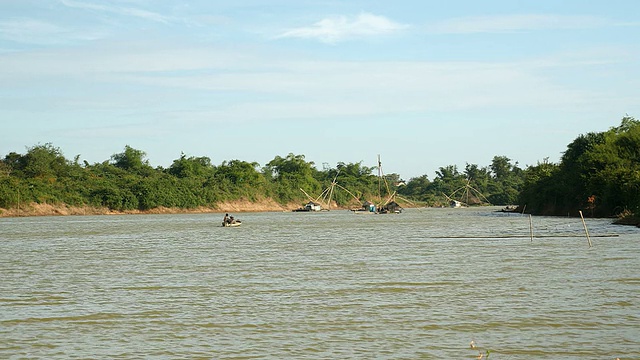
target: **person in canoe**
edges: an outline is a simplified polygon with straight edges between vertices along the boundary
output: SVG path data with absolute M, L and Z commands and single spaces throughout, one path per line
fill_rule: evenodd
M 241 222 L 239 219 L 235 219 L 233 216 L 229 216 L 228 212 L 224 217 L 222 226 L 228 227 L 231 226 L 238 226 L 242 223 Z

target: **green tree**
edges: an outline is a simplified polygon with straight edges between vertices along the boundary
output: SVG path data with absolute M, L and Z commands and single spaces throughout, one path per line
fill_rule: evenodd
M 467 162 L 464 173 L 469 182 L 470 187 L 471 186 L 484 196 L 486 197 L 490 195 L 489 190 L 493 180 L 491 176 L 490 171 L 487 167 L 480 167 L 476 164 L 468 164 Z
M 204 177 L 213 174 L 215 170 L 209 157 L 191 157 L 187 158 L 183 152 L 179 159 L 173 161 L 172 165 L 168 168 L 168 173 L 180 178 L 199 177 Z
M 148 160 L 145 159 L 146 153 L 140 150 L 135 149 L 126 144 L 124 152 L 112 155 L 111 159 L 114 166 L 130 172 L 136 172 L 140 173 L 144 170 L 150 170 L 151 168 L 149 165 Z
M 511 163 L 511 159 L 505 156 L 494 156 L 490 168 L 492 172 L 496 179 L 501 180 L 506 178 L 510 176 L 512 167 Z
M 460 189 L 465 187 L 467 184 L 467 180 L 464 174 L 460 173 L 456 165 L 447 165 L 449 166 L 440 167 L 438 171 L 436 171 L 436 176 L 431 184 L 430 190 L 435 194 L 438 194 L 442 199 L 450 196 Z M 441 204 L 448 204 L 448 199 L 443 199 Z
M 263 176 L 258 170 L 259 164 L 255 162 L 249 162 L 238 160 L 232 160 L 228 161 L 224 161 L 221 165 L 216 168 L 215 177 L 223 190 L 235 199 L 244 197 L 245 198 L 254 200 L 264 195 L 266 182 Z
M 58 177 L 67 175 L 69 170 L 70 164 L 65 158 L 59 148 L 55 147 L 48 142 L 47 144 L 30 147 L 25 155 L 11 153 L 5 157 L 5 162 L 15 173 L 15 175 L 24 178 L 45 178 L 54 180 Z
M 557 179 L 560 168 L 557 164 L 551 163 L 546 158 L 542 162 L 538 162 L 535 166 L 529 166 L 524 172 L 524 182 L 522 190 L 519 195 L 518 201 L 519 205 L 529 212 L 536 214 L 541 214 L 558 213 L 558 199 L 562 194 L 562 190 L 559 186 L 560 184 Z
M 632 117 L 624 117 L 619 125 L 601 133 L 590 133 L 579 136 L 567 146 L 559 165 L 540 164 L 525 171 L 526 179 L 520 197 L 521 204 L 526 204 L 532 213 L 555 215 L 577 214 L 579 209 L 587 210 L 595 216 L 611 216 L 626 210 L 638 213 L 640 208 L 640 123 Z
M 589 196 L 594 196 L 596 200 L 594 213 L 599 216 L 611 216 L 628 209 L 639 214 L 640 206 L 640 123 L 632 118 L 625 117 L 619 127 L 611 129 L 604 134 L 604 141 L 597 144 L 585 155 L 584 166 L 589 171 L 583 171 L 585 175 L 586 189 L 582 194 L 579 204 L 582 208 L 586 207 Z
M 310 194 L 319 194 L 321 191 L 321 184 L 315 177 L 317 171 L 314 167 L 314 163 L 305 161 L 304 155 L 296 155 L 290 153 L 284 158 L 277 156 L 266 165 L 263 170 L 267 178 L 271 179 L 273 192 L 275 196 L 283 202 L 295 201 L 303 198 L 303 193 L 299 190 L 301 189 Z
M 519 194 L 524 180 L 523 179 L 524 175 L 522 170 L 516 164 L 512 164 L 510 159 L 505 156 L 495 156 L 492 161 L 490 168 L 493 175 L 493 180 L 487 187 L 489 195 L 487 198 L 492 204 L 501 205 L 517 204 Z
M 418 177 L 412 178 L 408 181 L 406 185 L 399 188 L 398 193 L 404 197 L 410 198 L 418 201 L 433 202 L 433 196 L 430 192 L 431 181 L 429 180 L 427 175 L 423 175 Z
M 364 166 L 362 162 L 352 163 L 338 162 L 335 168 L 328 170 L 327 180 L 334 180 L 339 186 L 334 189 L 333 197 L 338 205 L 354 207 L 359 207 L 365 201 L 373 201 L 378 195 L 376 177 L 372 173 L 374 168 L 370 167 Z M 327 181 L 325 188 L 329 185 L 330 181 Z

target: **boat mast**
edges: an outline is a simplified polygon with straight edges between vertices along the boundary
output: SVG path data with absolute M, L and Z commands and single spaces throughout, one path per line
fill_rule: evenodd
M 392 195 L 387 181 L 382 170 L 381 159 L 380 161 L 380 156 L 378 153 L 378 164 L 379 194 L 381 205 L 385 205 L 390 202 L 393 198 L 395 194 L 395 191 Z M 382 182 L 384 182 L 385 188 L 389 197 L 386 201 L 383 200 L 382 191 Z
M 380 156 L 378 153 L 378 179 L 379 197 L 381 202 L 382 200 L 382 191 L 381 186 L 382 176 L 382 172 Z

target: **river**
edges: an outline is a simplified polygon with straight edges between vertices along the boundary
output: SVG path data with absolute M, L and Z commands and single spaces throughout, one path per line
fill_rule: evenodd
M 0 218 L 0 359 L 473 359 L 490 351 L 490 359 L 640 359 L 640 228 L 612 225 L 608 219 L 585 219 L 591 242 L 590 246 L 580 218 L 535 217 L 497 212 L 495 207 L 462 209 L 409 209 L 398 215 L 362 215 L 343 210 L 314 213 L 239 213 L 242 227 L 222 228 L 222 214 L 134 215 Z

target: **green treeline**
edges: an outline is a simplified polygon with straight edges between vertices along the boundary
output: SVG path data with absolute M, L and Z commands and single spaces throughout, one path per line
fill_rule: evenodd
M 28 148 L 25 154 L 11 152 L 0 160 L 0 208 L 9 209 L 32 203 L 62 204 L 72 206 L 105 207 L 114 210 L 147 210 L 159 207 L 191 209 L 201 207 L 214 207 L 219 203 L 240 200 L 256 202 L 266 199 L 272 199 L 282 204 L 303 203 L 319 195 L 335 183 L 332 198 L 339 207 L 358 207 L 365 201 L 382 202 L 392 194 L 397 194 L 396 202 L 420 206 L 447 206 L 452 198 L 471 205 L 482 204 L 505 205 L 518 204 L 528 212 L 535 214 L 573 215 L 579 210 L 586 210 L 590 216 L 613 216 L 624 212 L 640 214 L 640 122 L 630 117 L 624 117 L 620 126 L 604 132 L 581 135 L 568 145 L 559 165 L 547 161 L 522 169 L 505 156 L 495 156 L 490 165 L 484 167 L 468 163 L 461 172 L 455 165 L 440 167 L 432 181 L 425 175 L 405 181 L 397 174 L 386 174 L 380 179 L 377 167 L 368 167 L 360 163 L 338 163 L 335 167 L 319 170 L 302 155 L 289 154 L 285 157 L 278 156 L 263 166 L 239 160 L 230 160 L 214 166 L 209 158 L 182 155 L 167 168 L 150 166 L 144 152 L 128 146 L 102 163 L 80 163 L 78 155 L 73 160 L 65 159 L 60 149 L 50 144 L 38 145 Z
M 310 194 L 319 194 L 336 169 L 329 170 L 327 174 L 316 170 L 313 163 L 305 161 L 304 156 L 291 154 L 284 158 L 277 156 L 262 168 L 258 164 L 237 160 L 225 161 L 216 167 L 208 157 L 188 157 L 183 154 L 168 168 L 150 166 L 143 151 L 126 146 L 122 153 L 115 154 L 108 160 L 97 164 L 79 163 L 78 156 L 72 161 L 65 158 L 59 149 L 50 144 L 32 146 L 25 154 L 9 153 L 0 163 L 0 208 L 13 208 L 34 202 L 41 203 L 104 207 L 114 210 L 147 210 L 159 207 L 180 208 L 212 207 L 221 202 L 239 200 L 257 201 L 267 198 L 271 198 L 283 204 L 305 201 L 306 197 L 301 189 Z M 344 186 L 353 186 L 352 191 L 366 197 L 377 191 L 371 170 L 359 164 L 337 164 L 340 171 L 339 181 L 343 181 Z M 338 193 L 335 198 L 340 202 L 347 203 L 348 199 Z
M 606 217 L 621 215 L 640 215 L 640 121 L 626 115 L 622 120 L 620 125 L 603 132 L 580 135 L 568 145 L 558 165 L 544 161 L 528 168 L 525 172 L 524 184 L 518 200 L 519 204 L 526 205 L 526 211 L 534 214 L 575 216 L 580 209 L 584 212 L 585 216 Z
M 340 207 L 359 207 L 365 201 L 380 203 L 396 192 L 407 205 L 448 206 L 447 196 L 470 184 L 478 192 L 468 193 L 465 201 L 471 203 L 490 202 L 494 204 L 514 204 L 522 181 L 522 170 L 510 163 L 510 158 L 496 156 L 489 168 L 481 168 L 476 165 L 468 165 L 462 173 L 453 165 L 441 168 L 432 182 L 425 176 L 412 179 L 405 183 L 398 174 L 387 174 L 380 178 L 377 167 L 368 167 L 360 163 L 338 163 L 335 168 L 318 169 L 302 155 L 289 154 L 285 157 L 277 156 L 264 166 L 239 160 L 224 161 L 219 165 L 214 165 L 208 157 L 188 157 L 183 154 L 167 168 L 150 166 L 143 151 L 126 146 L 123 152 L 112 155 L 109 160 L 97 164 L 79 163 L 79 155 L 72 161 L 65 158 L 60 150 L 49 143 L 28 148 L 26 154 L 10 153 L 0 160 L 0 208 L 13 208 L 34 202 L 78 206 L 106 207 L 113 210 L 147 210 L 159 207 L 182 208 L 212 207 L 219 203 L 239 200 L 258 201 L 269 198 L 283 204 L 304 203 L 317 197 L 333 183 L 337 184 L 330 197 Z M 462 196 L 464 192 L 460 191 L 455 196 Z

